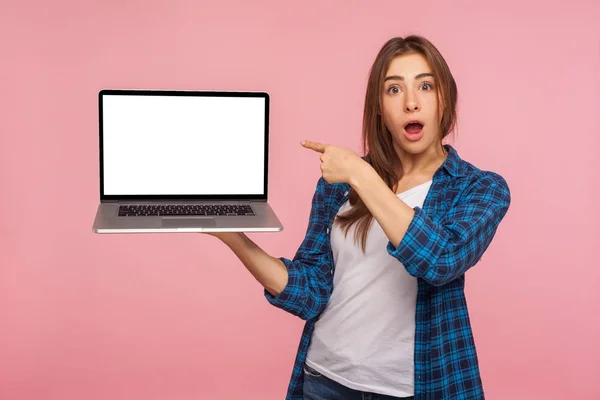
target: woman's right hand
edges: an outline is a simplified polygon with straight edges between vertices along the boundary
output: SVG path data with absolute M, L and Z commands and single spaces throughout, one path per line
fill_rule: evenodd
M 209 235 L 217 238 L 226 243 L 230 242 L 230 241 L 235 239 L 239 236 L 243 234 L 242 232 L 200 232 L 203 234 Z

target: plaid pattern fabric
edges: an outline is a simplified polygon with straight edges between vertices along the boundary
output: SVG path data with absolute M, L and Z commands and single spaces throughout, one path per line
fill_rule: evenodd
M 449 156 L 433 176 L 433 182 L 422 208 L 414 207 L 415 214 L 400 244 L 388 243 L 387 252 L 400 261 L 409 274 L 417 278 L 418 288 L 415 320 L 416 324 L 414 363 L 415 400 L 460 399 L 484 400 L 483 384 L 480 376 L 476 351 L 464 293 L 465 272 L 479 261 L 491 242 L 510 205 L 511 197 L 507 183 L 503 177 L 493 172 L 481 170 L 460 158 L 456 150 L 450 145 L 445 145 Z M 342 204 L 348 199 L 350 187 L 347 183 L 328 184 L 321 176 L 313 196 L 306 236 L 292 260 L 280 256 L 288 271 L 288 284 L 280 294 L 275 297 L 264 289 L 264 294 L 269 303 L 306 321 L 289 383 L 286 400 L 299 400 L 303 398 L 303 367 L 315 323 L 328 303 L 333 287 L 334 265 L 329 236 L 334 218 Z

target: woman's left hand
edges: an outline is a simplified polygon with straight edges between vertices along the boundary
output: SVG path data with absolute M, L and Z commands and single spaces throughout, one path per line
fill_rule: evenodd
M 321 169 L 323 178 L 330 183 L 344 182 L 350 184 L 364 165 L 368 165 L 363 159 L 354 152 L 346 148 L 322 144 L 318 142 L 302 141 L 302 146 L 317 152 L 322 153 L 320 157 L 321 161 Z

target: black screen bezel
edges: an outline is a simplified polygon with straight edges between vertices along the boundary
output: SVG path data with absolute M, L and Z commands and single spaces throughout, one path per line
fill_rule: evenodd
M 253 200 L 266 201 L 268 194 L 268 172 L 269 126 L 269 120 L 270 98 L 269 94 L 264 92 L 222 91 L 194 91 L 172 90 L 141 90 L 119 89 L 101 89 L 98 94 L 99 122 L 99 143 L 100 197 L 101 201 L 124 201 L 137 200 L 141 201 L 164 200 Z M 119 95 L 126 96 L 130 95 L 141 96 L 190 96 L 213 97 L 246 97 L 265 98 L 264 163 L 264 169 L 263 194 L 191 194 L 183 195 L 179 194 L 171 195 L 108 195 L 104 193 L 104 162 L 103 139 L 103 95 Z

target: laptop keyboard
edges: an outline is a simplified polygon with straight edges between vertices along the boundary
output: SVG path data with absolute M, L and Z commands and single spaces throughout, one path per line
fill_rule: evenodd
M 204 216 L 253 216 L 255 215 L 250 205 L 221 205 L 223 204 L 207 205 L 204 204 L 200 205 L 195 204 L 193 205 L 123 205 L 119 206 L 119 212 L 118 216 L 122 217 L 135 216 L 177 216 L 181 215 Z

